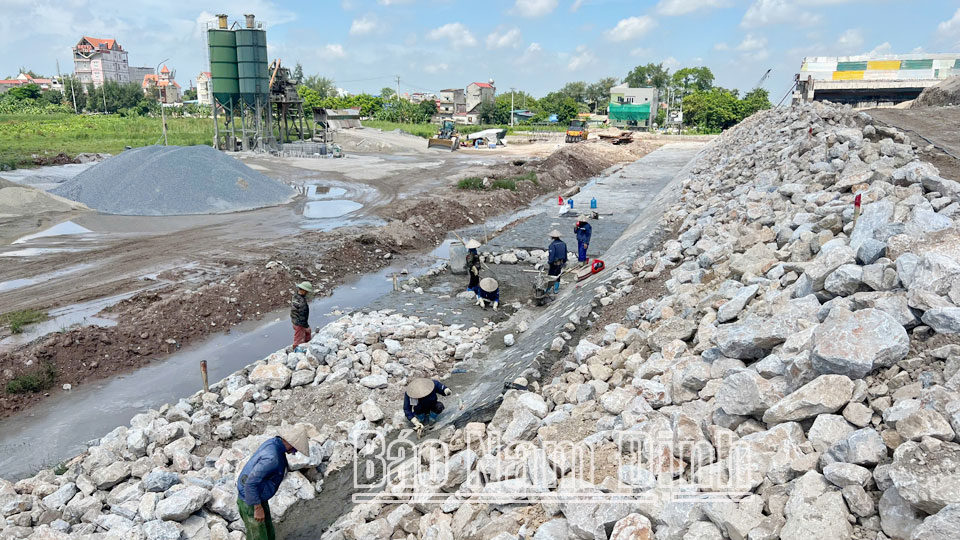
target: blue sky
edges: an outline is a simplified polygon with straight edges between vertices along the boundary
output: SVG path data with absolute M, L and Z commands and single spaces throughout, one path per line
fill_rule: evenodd
M 281 57 L 286 66 L 301 61 L 305 71 L 331 77 L 350 92 L 377 92 L 384 86 L 395 86 L 398 75 L 402 92 L 433 91 L 493 78 L 500 93 L 513 86 L 539 96 L 577 79 L 592 82 L 604 76 L 624 77 L 637 63 L 662 62 L 672 69 L 703 64 L 713 69 L 719 85 L 744 90 L 752 88 L 767 68 L 774 70 L 765 86 L 776 101 L 788 90 L 804 56 L 930 52 L 960 52 L 960 0 L 490 0 L 475 2 L 447 0 L 301 0 L 280 2 L 264 0 L 209 1 L 157 0 L 107 4 L 85 0 L 3 0 L 5 16 L 0 19 L 0 77 L 15 73 L 21 65 L 48 74 L 73 68 L 70 49 L 82 35 L 117 39 L 128 52 L 131 65 L 153 65 L 167 57 L 183 87 L 206 67 L 203 27 L 219 12 L 229 13 L 231 21 L 251 12 L 266 24 L 271 58 Z

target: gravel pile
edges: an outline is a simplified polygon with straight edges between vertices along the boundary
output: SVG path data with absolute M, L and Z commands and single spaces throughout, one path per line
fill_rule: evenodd
M 126 151 L 87 170 L 51 192 L 78 202 L 105 213 L 129 215 L 174 215 L 215 213 L 245 210 L 283 203 L 294 194 L 289 186 L 254 171 L 237 160 L 207 146 L 148 146 Z
M 960 104 L 960 76 L 953 76 L 934 86 L 924 89 L 918 98 L 913 103 L 912 108 L 932 107 L 956 105 Z

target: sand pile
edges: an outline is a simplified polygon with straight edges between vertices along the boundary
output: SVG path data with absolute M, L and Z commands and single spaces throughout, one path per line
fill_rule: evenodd
M 126 151 L 99 164 L 78 175 L 51 192 L 81 203 L 105 213 L 129 215 L 174 215 L 215 213 L 245 210 L 280 204 L 294 195 L 293 189 L 281 182 L 262 175 L 235 159 L 210 147 L 149 146 Z
M 63 212 L 87 208 L 84 205 L 43 191 L 32 187 L 23 186 L 0 178 L 0 217 L 17 217 L 27 215 L 41 214 L 47 212 Z
M 954 76 L 943 81 L 934 86 L 924 89 L 918 98 L 912 104 L 911 108 L 932 107 L 954 105 L 960 105 L 960 76 Z

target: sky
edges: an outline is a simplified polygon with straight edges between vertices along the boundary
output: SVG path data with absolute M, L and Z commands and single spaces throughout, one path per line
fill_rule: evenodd
M 476 2 L 449 0 L 209 0 L 152 0 L 104 3 L 87 0 L 2 0 L 4 15 L 0 20 L 0 76 L 15 75 L 21 66 L 49 75 L 72 70 L 72 47 L 83 36 L 114 38 L 129 52 L 129 65 L 154 66 L 165 58 L 182 86 L 187 87 L 206 66 L 205 28 L 214 22 L 216 13 L 227 13 L 232 21 L 253 12 L 267 30 L 269 56 L 291 67 L 300 61 L 306 74 L 322 74 L 350 93 L 377 93 L 385 86 L 396 87 L 399 76 L 401 92 L 432 91 L 493 79 L 500 94 L 514 87 L 539 97 L 577 79 L 592 82 L 607 76 L 622 78 L 637 64 L 662 63 L 673 71 L 681 67 L 707 65 L 716 74 L 716 85 L 747 91 L 755 86 L 767 69 L 773 70 L 764 85 L 775 102 L 789 89 L 804 57 L 923 52 L 960 52 L 960 0 L 487 0 Z

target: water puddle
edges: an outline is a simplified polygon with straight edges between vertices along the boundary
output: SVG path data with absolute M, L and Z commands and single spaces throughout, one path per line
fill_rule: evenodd
M 84 234 L 91 233 L 92 231 L 71 221 L 66 221 L 39 232 L 24 236 L 11 243 L 14 244 L 21 244 L 33 239 L 60 236 Z
M 323 219 L 340 217 L 360 209 L 363 205 L 354 201 L 343 199 L 312 201 L 306 203 L 303 212 L 304 217 L 312 219 Z
M 330 187 L 313 184 L 306 186 L 308 199 L 313 200 L 336 199 L 344 196 L 347 192 L 346 188 L 336 187 Z
M 24 248 L 22 249 L 0 253 L 0 257 L 29 257 L 47 254 L 84 251 L 81 249 L 59 248 Z
M 96 265 L 92 264 L 83 264 L 70 267 L 63 270 L 42 274 L 31 277 L 11 280 L 0 282 L 0 292 L 8 291 L 32 285 L 88 269 Z

